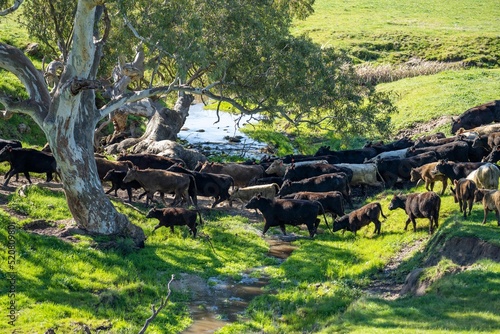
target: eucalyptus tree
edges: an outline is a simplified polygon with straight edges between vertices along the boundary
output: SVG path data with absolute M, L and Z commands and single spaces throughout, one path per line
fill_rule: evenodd
M 164 139 L 173 139 L 186 119 L 193 93 L 231 104 L 243 114 L 266 114 L 269 119 L 284 118 L 292 123 L 307 122 L 311 127 L 322 126 L 340 130 L 361 131 L 368 128 L 383 129 L 392 106 L 388 100 L 372 88 L 358 84 L 348 58 L 332 49 L 322 48 L 305 37 L 295 37 L 290 34 L 292 19 L 306 17 L 312 10 L 313 0 L 245 1 L 232 0 L 184 1 L 80 0 L 76 2 L 35 0 L 26 0 L 25 17 L 52 16 L 52 25 L 31 20 L 25 20 L 29 30 L 56 56 L 57 51 L 62 65 L 59 76 L 50 90 L 40 72 L 19 49 L 0 43 L 0 66 L 18 77 L 26 89 L 29 97 L 24 100 L 0 93 L 0 101 L 6 109 L 2 113 L 8 117 L 13 111 L 30 115 L 44 132 L 56 159 L 70 209 L 76 222 L 83 228 L 96 233 L 130 235 L 141 246 L 144 240 L 144 232 L 115 210 L 103 191 L 98 177 L 94 159 L 94 131 L 99 121 L 118 110 L 132 112 L 137 109 L 154 109 L 145 136 L 131 143 L 136 149 Z M 119 68 L 113 77 L 113 87 L 104 104 L 96 104 L 96 95 L 103 95 L 103 85 L 99 78 L 108 76 L 113 68 Z M 156 104 L 147 102 L 153 97 L 176 101 L 173 110 L 158 108 Z M 171 122 L 177 124 L 166 138 L 155 131 L 162 125 L 169 127 Z M 13 6 L 2 11 L 8 14 L 24 1 L 2 1 Z M 127 63 L 123 59 L 135 47 L 137 51 L 134 61 Z M 139 72 L 128 71 L 127 65 L 136 68 Z M 44 15 L 41 7 L 50 9 Z M 132 73 L 141 73 L 133 80 Z

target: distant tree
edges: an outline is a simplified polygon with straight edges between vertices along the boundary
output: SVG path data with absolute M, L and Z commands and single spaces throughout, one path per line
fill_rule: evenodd
M 303 18 L 312 12 L 313 0 L 285 0 L 266 2 L 255 0 L 166 1 L 123 0 L 119 1 L 83 0 L 77 2 L 28 0 L 24 21 L 30 31 L 55 55 L 60 56 L 53 72 L 44 74 L 52 79 L 48 85 L 41 74 L 20 50 L 5 44 L 0 44 L 0 66 L 16 75 L 26 88 L 29 98 L 23 101 L 0 93 L 0 101 L 5 107 L 4 115 L 16 112 L 29 114 L 45 133 L 56 158 L 70 209 L 77 223 L 87 230 L 98 233 L 131 235 L 138 245 L 143 243 L 144 233 L 115 210 L 102 189 L 94 162 L 94 132 L 99 121 L 117 112 L 147 114 L 150 120 L 143 137 L 122 142 L 118 148 L 137 152 L 175 138 L 186 119 L 193 94 L 231 103 L 239 112 L 247 114 L 266 114 L 270 119 L 284 118 L 293 123 L 307 122 L 311 127 L 328 127 L 349 133 L 372 129 L 383 129 L 392 107 L 389 101 L 370 87 L 360 85 L 346 57 L 332 49 L 323 49 L 305 37 L 293 37 L 289 31 L 293 17 Z M 171 104 L 176 99 L 173 110 L 159 106 L 155 99 L 166 97 Z M 27 19 L 39 15 L 51 24 Z M 96 93 L 105 97 L 105 101 L 97 106 Z M 127 60 L 126 54 L 135 49 L 135 58 Z M 110 85 L 103 87 L 103 77 L 109 78 Z

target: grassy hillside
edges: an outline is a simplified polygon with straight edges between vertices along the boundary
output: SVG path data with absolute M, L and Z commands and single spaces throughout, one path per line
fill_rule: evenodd
M 496 0 L 487 0 L 479 2 L 472 0 L 440 1 L 426 0 L 403 0 L 399 1 L 381 0 L 355 0 L 351 1 L 329 0 L 315 0 L 315 14 L 304 21 L 296 22 L 295 33 L 300 34 L 305 33 L 323 45 L 345 49 L 360 61 L 393 62 L 405 61 L 412 57 L 418 57 L 429 60 L 448 61 L 463 60 L 474 65 L 499 66 L 500 45 L 497 43 L 500 30 L 500 8 Z

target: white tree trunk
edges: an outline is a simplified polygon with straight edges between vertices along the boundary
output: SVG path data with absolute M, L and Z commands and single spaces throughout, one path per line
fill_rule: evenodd
M 0 93 L 0 101 L 6 108 L 5 116 L 12 112 L 20 112 L 30 115 L 45 133 L 57 163 L 70 211 L 79 227 L 93 233 L 128 237 L 132 237 L 137 246 L 143 247 L 145 238 L 143 230 L 130 222 L 127 217 L 116 210 L 104 192 L 98 176 L 94 157 L 93 142 L 94 130 L 98 120 L 103 117 L 96 108 L 94 89 L 101 87 L 94 80 L 100 58 L 100 51 L 94 42 L 94 24 L 98 0 L 79 0 L 76 15 L 72 49 L 60 79 L 51 96 L 41 74 L 24 54 L 16 48 L 0 43 L 0 66 L 16 75 L 24 85 L 29 95 L 29 100 L 21 101 Z

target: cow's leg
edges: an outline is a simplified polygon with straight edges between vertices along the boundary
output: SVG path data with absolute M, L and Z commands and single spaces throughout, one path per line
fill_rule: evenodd
M 412 221 L 414 232 L 416 232 L 416 220 L 414 216 L 412 216 L 414 215 L 410 216 L 411 221 Z
M 435 182 L 431 181 L 429 184 L 429 187 L 426 186 L 426 190 L 429 191 L 433 191 L 434 185 Z
M 468 200 L 469 204 L 468 202 L 469 206 L 468 204 L 469 210 L 469 215 L 470 217 L 473 205 L 473 198 L 472 198 Z
M 429 234 L 432 234 L 434 230 L 435 217 L 433 216 L 432 215 L 430 219 L 429 217 Z
M 447 178 L 445 177 L 442 181 L 443 187 L 441 192 L 441 196 L 443 195 L 447 186 Z
M 404 230 L 406 231 L 409 224 L 411 220 L 411 219 L 409 216 L 406 221 Z
M 46 182 L 51 182 L 51 181 L 53 178 L 52 172 L 47 172 L 46 175 Z
M 130 187 L 126 188 L 127 193 L 129 200 L 128 199 L 129 203 L 132 203 L 132 189 L 133 188 Z
M 306 223 L 310 236 L 310 238 L 313 238 L 316 232 L 315 223 L 308 222 L 307 225 Z
M 498 208 L 495 209 L 495 213 L 497 220 L 497 225 L 500 226 L 500 214 Z
M 459 208 L 461 213 L 463 212 L 464 202 L 460 197 L 458 200 L 459 204 Z
M 7 185 L 10 180 L 10 179 L 13 175 L 17 175 L 17 171 L 15 169 L 11 169 L 6 175 L 6 180 L 3 185 L 4 187 L 7 186 Z
M 222 202 L 221 198 L 219 197 L 221 196 L 214 197 L 215 201 L 214 202 L 211 206 L 211 208 L 213 208 L 218 204 Z
M 190 227 L 190 228 L 193 234 L 193 238 L 195 238 L 196 237 L 197 231 L 196 223 L 195 223 L 191 226 Z
M 270 226 L 268 223 L 266 223 L 263 230 L 262 234 L 264 235 L 268 230 Z
M 374 219 L 375 229 L 374 233 L 380 234 L 381 230 L 381 223 L 377 218 L 375 221 Z
M 286 235 L 286 231 L 285 224 L 280 224 L 279 226 L 281 230 L 283 233 L 283 235 Z
M 29 172 L 24 172 L 24 174 L 29 183 L 32 184 L 32 182 L 30 178 Z
M 486 222 L 487 215 L 489 211 L 487 207 L 484 207 L 484 217 L 482 223 L 483 224 L 487 223 Z

